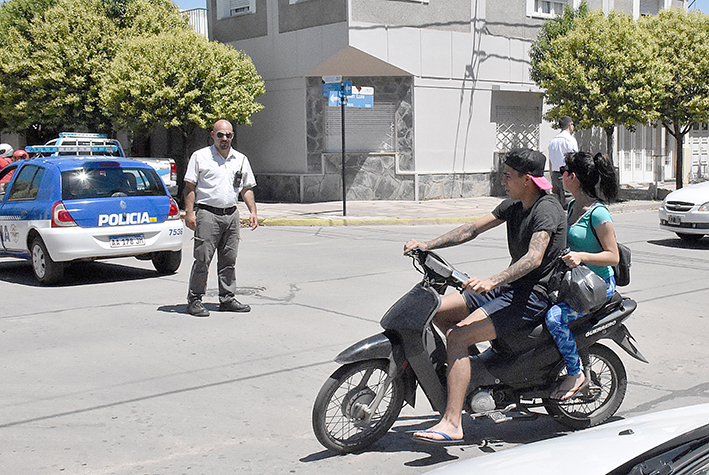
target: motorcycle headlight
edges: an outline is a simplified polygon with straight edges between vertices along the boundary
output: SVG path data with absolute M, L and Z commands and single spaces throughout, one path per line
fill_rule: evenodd
M 709 202 L 704 202 L 698 209 L 698 211 L 706 212 L 709 211 Z

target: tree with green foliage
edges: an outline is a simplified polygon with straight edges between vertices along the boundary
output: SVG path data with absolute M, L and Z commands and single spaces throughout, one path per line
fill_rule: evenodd
M 621 125 L 633 130 L 637 124 L 648 123 L 658 118 L 656 89 L 665 82 L 666 73 L 658 59 L 657 46 L 649 32 L 641 27 L 629 16 L 614 10 L 606 16 L 600 11 L 590 11 L 586 16 L 576 16 L 568 31 L 550 39 L 543 47 L 544 54 L 532 59 L 537 83 L 545 92 L 547 103 L 552 106 L 546 116 L 549 121 L 565 115 L 572 116 L 578 128 L 601 127 L 605 132 L 609 154 L 613 149 L 613 138 L 615 127 Z
M 657 16 L 643 17 L 639 23 L 654 39 L 658 48 L 658 56 L 668 72 L 663 83 L 657 88 L 658 102 L 656 109 L 661 123 L 676 140 L 676 186 L 679 190 L 683 185 L 683 149 L 684 137 L 691 129 L 692 123 L 706 122 L 709 118 L 709 16 L 699 11 L 687 12 L 680 9 L 662 10 Z
M 0 6 L 0 25 L 4 26 L 4 35 L 0 45 L 0 124 L 18 131 L 42 128 L 45 136 L 55 135 L 58 130 L 85 129 L 96 131 L 109 131 L 112 127 L 111 119 L 101 108 L 99 96 L 99 82 L 123 42 L 135 36 L 154 35 L 164 31 L 191 31 L 186 19 L 170 0 L 44 0 L 37 2 L 25 0 L 10 0 Z
M 538 83 L 545 79 L 552 79 L 553 77 L 541 70 L 538 65 L 545 59 L 549 57 L 551 45 L 551 42 L 555 39 L 565 35 L 572 29 L 577 18 L 584 18 L 588 16 L 589 10 L 586 1 L 584 0 L 577 9 L 571 7 L 567 5 L 562 14 L 544 22 L 530 51 L 531 64 L 530 75 L 533 80 Z
M 100 86 L 102 103 L 120 128 L 128 130 L 138 137 L 147 135 L 158 125 L 179 129 L 186 143 L 194 127 L 209 129 L 218 120 L 223 118 L 240 123 L 250 124 L 250 116 L 264 107 L 254 100 L 265 92 L 264 82 L 257 73 L 251 59 L 243 53 L 223 44 L 209 41 L 203 36 L 191 31 L 164 32 L 155 36 L 136 36 L 125 41 L 104 75 Z M 187 165 L 186 146 L 185 155 L 178 160 L 179 173 Z
M 98 80 L 108 64 L 115 46 L 116 34 L 114 23 L 109 20 L 96 2 L 89 0 L 59 0 L 55 5 L 48 8 L 41 17 L 36 17 L 29 25 L 26 37 L 13 28 L 6 32 L 8 40 L 4 48 L 0 49 L 0 114 L 14 130 L 22 130 L 39 123 L 46 129 L 55 130 L 64 127 L 88 127 L 104 130 L 110 128 L 110 121 L 103 113 L 98 102 Z
M 263 108 L 254 99 L 265 92 L 264 84 L 249 57 L 229 46 L 208 40 L 201 35 L 190 31 L 177 33 L 164 33 L 154 36 L 135 37 L 126 41 L 113 60 L 101 82 L 101 97 L 105 107 L 115 119 L 118 126 L 140 135 L 148 133 L 158 124 L 166 128 L 178 128 L 187 137 L 191 127 L 210 128 L 215 121 L 222 118 L 250 125 L 250 116 Z

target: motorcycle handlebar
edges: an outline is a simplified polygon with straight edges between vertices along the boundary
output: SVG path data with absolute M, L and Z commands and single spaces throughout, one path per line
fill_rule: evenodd
M 421 248 L 416 248 L 406 253 L 419 263 L 422 268 L 426 270 L 425 275 L 434 274 L 441 279 L 446 281 L 446 283 L 455 287 L 461 289 L 464 282 L 468 279 L 467 275 L 458 271 L 444 259 L 433 251 L 425 250 Z

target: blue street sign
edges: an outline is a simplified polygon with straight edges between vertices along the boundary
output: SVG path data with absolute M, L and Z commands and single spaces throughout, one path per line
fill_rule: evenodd
M 347 96 L 347 107 L 362 108 L 373 108 L 374 103 L 373 99 L 373 95 L 354 94 Z
M 330 91 L 328 95 L 328 106 L 332 107 L 336 107 L 341 105 L 340 96 L 339 90 L 337 91 Z
M 322 93 L 323 97 L 328 97 L 331 91 L 332 92 L 337 92 L 338 94 L 341 89 L 341 87 L 340 83 L 324 83 L 322 86 Z
M 373 95 L 356 94 L 345 96 L 345 106 L 352 108 L 365 108 L 372 109 L 374 104 Z M 334 107 L 341 106 L 342 104 L 339 93 L 334 91 L 331 91 L 328 97 L 328 106 Z
M 339 94 L 342 89 L 343 84 L 344 88 L 345 95 L 352 95 L 352 81 L 345 81 L 341 83 L 324 83 L 322 86 L 322 93 L 323 97 L 329 97 L 330 92 L 335 91 Z

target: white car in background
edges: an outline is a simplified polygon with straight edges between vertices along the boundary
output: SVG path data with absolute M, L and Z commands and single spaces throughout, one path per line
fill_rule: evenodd
M 178 192 L 177 173 L 176 163 L 172 158 L 150 157 L 127 157 L 121 144 L 117 139 L 113 139 L 104 134 L 68 132 L 61 132 L 58 137 L 46 143 L 44 147 L 38 146 L 27 148 L 39 152 L 44 156 L 58 156 L 76 154 L 76 151 L 52 151 L 54 147 L 59 146 L 66 150 L 72 147 L 80 148 L 82 153 L 88 155 L 110 155 L 139 161 L 154 168 L 165 184 L 171 196 L 176 196 Z M 86 152 L 87 147 L 95 151 Z
M 456 462 L 427 473 L 432 475 L 709 475 L 709 403 L 699 405 L 667 410 L 617 421 L 574 433 L 520 446 L 462 461 Z
M 700 240 L 704 235 L 709 234 L 709 181 L 684 187 L 669 194 L 665 199 L 659 209 L 660 229 L 675 232 L 682 240 L 694 242 Z

